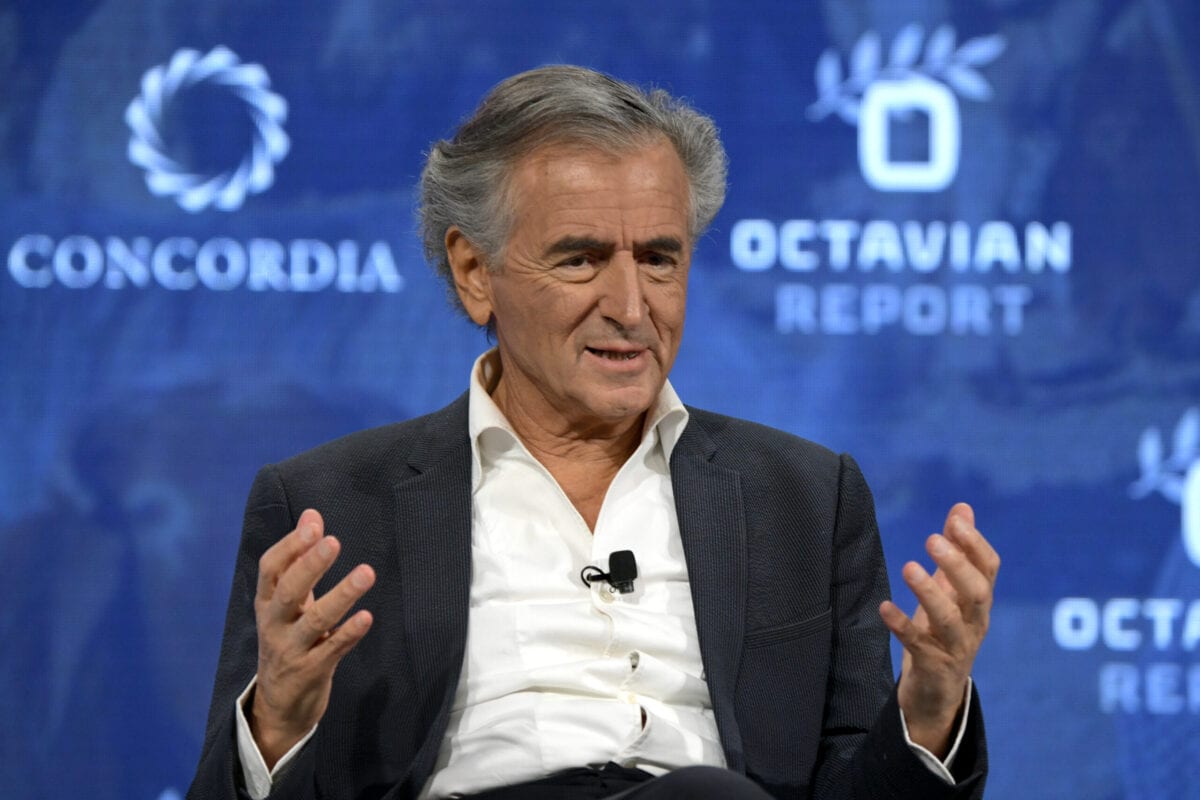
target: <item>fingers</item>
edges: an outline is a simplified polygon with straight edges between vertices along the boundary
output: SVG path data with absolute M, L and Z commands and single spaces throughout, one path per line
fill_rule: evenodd
M 953 518 L 961 518 L 969 526 L 974 528 L 975 522 L 973 509 L 968 503 L 960 502 L 954 505 L 948 513 L 946 522 L 947 526 Z
M 363 610 L 337 628 L 339 622 L 374 583 L 375 573 L 369 565 L 361 564 L 356 567 L 332 589 L 307 607 L 293 629 L 293 635 L 298 645 L 306 649 L 320 640 L 325 651 L 336 651 L 352 636 L 351 647 L 370 626 L 370 613 Z M 364 620 L 364 613 L 366 622 L 359 635 L 354 635 Z
M 962 502 L 953 508 L 948 516 L 943 534 L 962 550 L 970 561 L 994 584 L 1000 565 L 1000 557 L 990 543 L 975 527 L 973 513 L 968 505 Z M 955 512 L 965 508 L 965 513 Z
M 358 612 L 344 622 L 337 628 L 316 648 L 322 659 L 329 664 L 335 664 L 365 636 L 373 624 L 373 618 L 372 613 L 364 609 Z
M 352 639 L 356 641 L 370 626 L 370 614 L 366 614 L 366 623 L 358 637 L 352 635 L 359 625 L 352 625 L 334 638 L 332 633 L 342 618 L 375 582 L 375 574 L 370 566 L 361 563 L 320 599 L 313 598 L 313 589 L 337 559 L 342 545 L 335 537 L 323 535 L 323 520 L 318 512 L 309 508 L 300 515 L 296 528 L 269 549 L 261 558 L 257 598 L 260 628 L 270 628 L 272 641 L 279 645 L 305 652 L 318 642 L 336 638 L 325 651 L 335 651 Z
M 959 608 L 968 622 L 986 621 L 993 599 L 994 588 L 1000 565 L 1000 558 L 986 538 L 966 520 L 970 517 L 952 514 L 948 519 L 943 536 L 931 536 L 927 545 L 939 568 L 939 572 L 953 588 Z
M 311 547 L 324 533 L 323 519 L 319 513 L 312 509 L 307 509 L 300 516 L 296 528 L 277 542 L 263 554 L 259 561 L 259 574 L 257 586 L 257 596 L 259 600 L 268 601 L 272 598 L 277 582 L 291 564 Z
M 891 601 L 883 601 L 878 611 L 885 624 L 905 649 L 906 658 L 916 658 L 927 669 L 938 663 L 944 667 L 962 661 L 968 670 L 978 644 L 977 638 L 970 635 L 973 629 L 963 622 L 961 613 L 950 592 L 945 589 L 916 562 L 908 562 L 902 572 L 902 576 L 919 601 L 918 608 L 911 618 Z
M 971 623 L 986 619 L 992 601 L 993 581 L 983 574 L 961 549 L 943 536 L 934 534 L 927 542 L 927 548 L 938 566 L 936 585 L 940 592 L 955 608 L 964 621 Z M 924 604 L 926 598 L 918 596 Z
M 919 643 L 920 632 L 915 622 L 894 603 L 890 600 L 882 602 L 879 612 L 885 624 L 906 649 L 913 650 Z
M 340 542 L 334 536 L 324 536 L 292 562 L 277 582 L 268 606 L 268 612 L 271 618 L 286 622 L 290 622 L 298 618 L 310 603 L 310 597 L 316 584 L 336 560 L 341 548 Z
M 901 574 L 920 604 L 911 620 L 892 603 L 885 603 L 879 610 L 886 624 L 907 647 L 922 635 L 930 634 L 952 649 L 973 641 L 976 647 L 986 631 L 1000 559 L 992 546 L 974 526 L 974 513 L 969 505 L 960 502 L 949 511 L 943 533 L 930 535 L 925 546 L 938 568 L 932 577 L 916 561 L 906 564 Z
M 929 575 L 921 565 L 915 562 L 909 562 L 903 567 L 902 576 L 916 597 L 927 621 L 928 628 L 933 635 L 950 647 L 957 647 L 964 638 L 963 624 L 966 617 L 953 590 L 948 591 L 940 582 Z M 945 575 L 945 568 L 938 571 Z

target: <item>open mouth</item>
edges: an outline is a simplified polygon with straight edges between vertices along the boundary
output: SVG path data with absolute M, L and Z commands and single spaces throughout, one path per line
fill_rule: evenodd
M 617 361 L 628 361 L 637 357 L 643 351 L 624 351 L 606 350 L 588 347 L 586 350 L 593 355 L 610 360 Z

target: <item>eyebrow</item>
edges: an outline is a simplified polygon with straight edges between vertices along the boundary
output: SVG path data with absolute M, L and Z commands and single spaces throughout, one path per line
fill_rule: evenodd
M 584 251 L 588 252 L 609 253 L 614 249 L 613 243 L 600 240 L 594 237 L 569 235 L 554 241 L 544 252 L 544 256 L 559 255 Z M 676 254 L 683 251 L 683 244 L 679 239 L 673 236 L 659 236 L 643 242 L 634 242 L 634 248 L 635 252 L 654 251 Z
M 552 243 L 544 252 L 544 256 L 548 256 L 573 253 L 584 251 L 591 252 L 611 252 L 614 246 L 611 242 L 604 242 L 594 237 L 569 235 L 561 238 Z
M 671 236 L 659 236 L 644 242 L 634 242 L 634 248 L 638 251 L 653 251 L 676 254 L 682 252 L 684 248 L 682 243 L 678 238 Z

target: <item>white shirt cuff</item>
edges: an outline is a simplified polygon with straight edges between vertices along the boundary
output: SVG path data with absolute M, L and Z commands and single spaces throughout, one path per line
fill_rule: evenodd
M 256 675 L 235 702 L 235 712 L 239 758 L 246 790 L 252 800 L 265 800 L 271 792 L 274 780 L 282 776 L 297 754 L 315 733 L 317 726 L 313 727 L 306 735 L 283 755 L 271 770 L 268 769 L 250 730 L 244 710 L 244 706 L 256 684 Z
M 958 729 L 949 752 L 944 760 L 939 760 L 932 752 L 911 740 L 902 708 L 900 712 L 900 719 L 906 743 L 928 769 L 938 776 L 949 785 L 955 785 L 956 782 L 950 771 L 958 751 L 967 727 L 970 707 L 970 700 L 973 684 L 972 680 L 968 678 L 962 715 Z

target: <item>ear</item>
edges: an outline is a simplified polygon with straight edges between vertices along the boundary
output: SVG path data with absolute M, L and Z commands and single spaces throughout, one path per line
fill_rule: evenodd
M 457 294 L 471 319 L 481 326 L 485 326 L 491 318 L 493 309 L 490 281 L 487 265 L 484 255 L 456 226 L 451 226 L 447 231 L 445 238 L 445 246 Z

